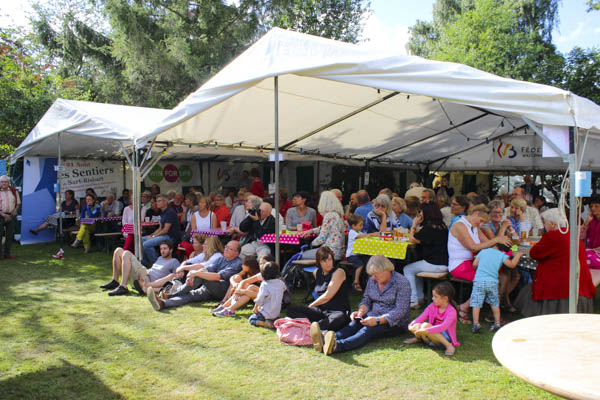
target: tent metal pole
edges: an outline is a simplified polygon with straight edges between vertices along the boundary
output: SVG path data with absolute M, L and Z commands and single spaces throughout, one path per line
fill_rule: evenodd
M 152 169 L 165 154 L 166 150 L 162 152 L 157 156 L 155 158 L 147 167 L 140 171 L 141 176 L 139 177 L 142 181 Z
M 57 206 L 57 211 L 59 214 L 59 228 L 60 246 L 61 250 L 64 246 L 63 229 L 63 219 L 62 206 L 61 208 L 62 203 L 61 178 L 62 173 L 61 169 L 62 165 L 61 160 L 61 135 L 60 131 L 57 135 L 58 148 L 57 171 L 57 184 L 58 188 L 57 199 L 58 197 Z
M 275 168 L 275 192 L 274 196 L 275 212 L 275 231 L 276 235 L 275 246 L 275 261 L 279 266 L 280 260 L 280 244 L 279 237 L 280 233 L 279 218 L 279 156 L 279 139 L 278 116 L 278 76 L 274 76 L 274 146 Z
M 288 148 L 303 140 L 320 132 L 349 118 L 366 110 L 397 95 L 400 93 L 398 92 L 393 92 L 374 101 L 351 112 L 314 130 L 307 133 L 303 135 L 292 141 L 285 144 L 280 148 L 283 150 L 288 150 Z
M 136 258 L 141 261 L 142 251 L 141 225 L 140 194 L 140 179 L 139 156 L 136 143 L 134 142 L 132 157 L 133 159 L 132 171 L 133 181 L 133 186 L 132 188 L 133 192 L 134 232 L 135 252 Z
M 569 155 L 569 222 L 570 244 L 569 263 L 570 267 L 569 280 L 569 313 L 577 313 L 578 291 L 579 271 L 578 256 L 579 252 L 578 233 L 578 227 L 577 210 L 575 190 L 575 178 L 577 166 L 577 161 L 576 152 Z
M 576 200 L 575 191 L 575 178 L 577 166 L 577 153 L 575 149 L 567 155 L 562 151 L 544 134 L 543 130 L 540 129 L 528 119 L 523 116 L 523 119 L 542 139 L 546 143 L 569 164 L 569 232 L 570 236 L 569 257 L 569 313 L 576 313 L 577 308 L 578 294 L 579 267 L 578 258 L 579 249 L 578 236 L 578 225 Z M 570 139 L 572 145 L 574 145 L 574 141 L 572 137 Z

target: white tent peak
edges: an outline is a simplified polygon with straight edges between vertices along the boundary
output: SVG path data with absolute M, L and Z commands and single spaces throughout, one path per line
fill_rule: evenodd
M 154 127 L 156 123 L 169 114 L 168 110 L 71 100 L 59 98 L 52 105 L 17 149 L 11 156 L 12 163 L 25 154 L 32 156 L 55 156 L 57 148 L 57 134 L 61 134 L 61 146 L 66 153 L 86 157 L 110 158 L 117 155 L 120 151 L 119 142 L 128 147 L 132 147 L 134 139 Z

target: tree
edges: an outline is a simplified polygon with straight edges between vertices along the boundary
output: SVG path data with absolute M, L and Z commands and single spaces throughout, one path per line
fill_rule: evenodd
M 227 4 L 221 0 L 61 0 L 67 3 L 88 4 L 87 9 L 81 6 L 64 7 L 68 12 L 53 7 L 39 13 L 36 31 L 42 43 L 53 49 L 55 57 L 63 65 L 64 75 L 71 75 L 76 71 L 84 71 L 83 78 L 96 100 L 143 106 L 171 108 L 213 75 L 232 59 L 243 51 L 269 29 L 276 26 L 348 41 L 356 42 L 361 29 L 360 20 L 369 8 L 360 0 L 241 0 L 236 3 Z M 100 14 L 90 19 L 88 12 L 81 16 L 76 11 L 82 8 Z M 105 25 L 108 29 L 96 29 Z
M 514 11 L 515 3 L 511 2 L 500 3 L 495 0 L 475 0 L 473 8 L 463 13 L 451 24 L 446 24 L 441 30 L 440 38 L 436 44 L 433 54 L 435 59 L 461 63 L 505 77 L 548 84 L 560 84 L 564 60 L 553 45 L 545 40 L 541 34 L 542 29 L 523 29 L 523 20 Z
M 15 149 L 32 129 L 56 98 L 86 99 L 87 94 L 79 89 L 71 78 L 63 79 L 56 74 L 51 65 L 44 62 L 41 56 L 42 49 L 35 46 L 28 37 L 17 31 L 0 29 L 0 157 L 5 157 L 14 151 Z
M 562 87 L 576 94 L 587 98 L 593 101 L 597 104 L 600 104 L 600 49 L 597 48 L 585 50 L 576 46 L 567 56 L 564 74 L 565 78 Z
M 548 84 L 557 84 L 561 83 L 564 60 L 551 42 L 551 33 L 556 21 L 558 0 L 438 0 L 434 6 L 433 22 L 429 23 L 420 21 L 411 28 L 411 37 L 408 47 L 411 52 L 434 59 L 461 63 L 502 76 Z
M 600 10 L 600 0 L 587 0 L 588 10 L 588 12 L 594 10 Z

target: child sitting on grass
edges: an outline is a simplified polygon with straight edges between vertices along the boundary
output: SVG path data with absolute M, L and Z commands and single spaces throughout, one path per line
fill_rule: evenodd
M 511 250 L 503 244 L 496 244 L 494 247 L 481 250 L 475 258 L 473 262 L 473 267 L 476 271 L 470 300 L 470 304 L 472 308 L 473 320 L 472 332 L 476 333 L 480 332 L 481 328 L 479 321 L 480 310 L 484 301 L 490 304 L 495 321 L 488 331 L 493 332 L 501 327 L 501 319 L 500 315 L 498 281 L 499 271 L 503 265 L 509 268 L 515 268 L 524 252 L 517 252 L 512 259 L 506 254 Z
M 266 327 L 272 329 L 274 328 L 273 324 L 274 320 L 278 319 L 280 314 L 284 292 L 287 288 L 283 280 L 279 279 L 279 265 L 274 262 L 268 262 L 261 266 L 260 270 L 263 280 L 257 296 L 254 300 L 255 304 L 252 315 L 248 319 L 250 323 L 255 326 Z
M 369 236 L 361 232 L 364 224 L 364 220 L 362 216 L 355 214 L 350 214 L 347 219 L 348 223 L 351 228 L 348 234 L 348 240 L 346 254 L 347 261 L 353 264 L 354 272 L 354 280 L 352 285 L 355 290 L 361 292 L 362 288 L 360 282 L 360 276 L 365 264 L 365 256 L 353 253 L 353 247 L 355 240 Z
M 408 327 L 409 331 L 413 333 L 415 337 L 405 340 L 404 344 L 412 344 L 421 341 L 427 344 L 444 346 L 445 350 L 445 355 L 450 356 L 454 355 L 455 351 L 455 347 L 460 345 L 456 338 L 457 306 L 454 300 L 455 291 L 451 283 L 446 281 L 440 283 L 433 288 L 432 293 L 432 298 L 433 302 L 426 307 L 422 314 L 410 323 Z
M 242 307 L 250 301 L 255 299 L 258 293 L 260 285 L 263 279 L 260 273 L 260 269 L 267 261 L 275 261 L 271 255 L 262 256 L 257 264 L 255 256 L 249 256 L 244 259 L 242 267 L 243 271 L 239 275 L 244 277 L 244 279 L 232 277 L 233 281 L 230 281 L 230 288 L 218 306 L 210 311 L 214 316 L 221 317 L 230 317 L 235 316 L 235 311 Z

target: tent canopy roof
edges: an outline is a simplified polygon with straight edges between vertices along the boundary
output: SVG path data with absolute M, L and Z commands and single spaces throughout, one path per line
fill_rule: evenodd
M 133 139 L 152 129 L 158 121 L 168 115 L 169 110 L 96 103 L 92 102 L 57 99 L 11 157 L 12 162 L 25 155 L 34 156 L 49 156 L 53 157 L 57 155 L 58 134 L 61 133 L 61 151 L 68 156 L 104 158 L 120 157 L 120 143 L 128 147 L 133 146 Z
M 279 143 L 281 150 L 340 158 L 410 164 L 447 162 L 462 152 L 475 148 L 480 150 L 496 138 L 522 131 L 526 124 L 521 117 L 526 117 L 538 125 L 577 126 L 589 131 L 592 141 L 600 138 L 600 107 L 588 100 L 554 87 L 502 78 L 464 65 L 428 60 L 418 57 L 386 54 L 350 44 L 275 28 L 258 41 L 177 106 L 172 112 L 144 137 L 171 146 L 170 153 L 187 144 L 243 150 L 255 154 L 261 146 L 270 150 L 274 145 L 274 77 L 278 75 Z M 554 159 L 553 163 L 562 169 L 561 159 Z M 472 165 L 467 169 L 477 169 L 479 165 Z M 502 169 L 488 164 L 489 169 Z

